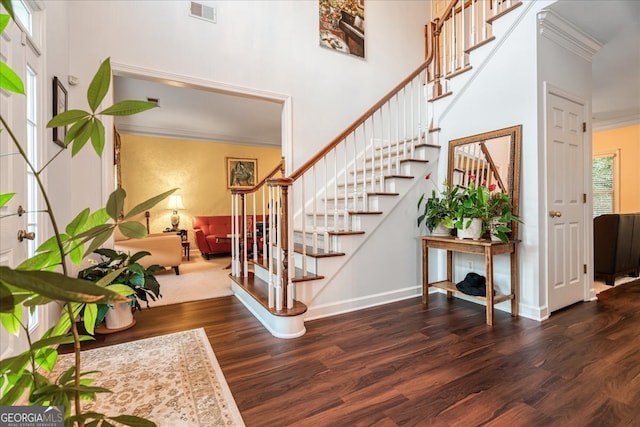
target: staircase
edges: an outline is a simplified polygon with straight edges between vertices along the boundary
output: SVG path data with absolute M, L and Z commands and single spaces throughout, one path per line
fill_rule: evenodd
M 282 164 L 275 168 L 265 180 L 251 190 L 235 190 L 232 194 L 232 287 L 236 295 L 274 336 L 292 338 L 305 334 L 304 320 L 331 315 L 419 295 L 417 259 L 412 259 L 404 269 L 394 257 L 397 245 L 417 245 L 416 206 L 419 195 L 432 189 L 434 183 L 423 179 L 437 168 L 440 148 L 436 123 L 440 109 L 455 99 L 450 83 L 471 71 L 470 52 L 494 40 L 491 26 L 494 21 L 520 5 L 518 1 L 452 0 L 442 15 L 426 26 L 427 60 L 317 154 L 286 178 Z M 389 265 L 388 269 L 376 268 L 383 264 Z

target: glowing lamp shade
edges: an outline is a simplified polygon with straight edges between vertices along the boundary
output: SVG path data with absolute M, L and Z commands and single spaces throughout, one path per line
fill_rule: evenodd
M 185 209 L 182 199 L 182 195 L 172 195 L 169 197 L 168 208 L 173 211 L 171 218 L 171 225 L 173 229 L 177 229 L 179 225 L 180 219 L 178 212 L 179 209 Z

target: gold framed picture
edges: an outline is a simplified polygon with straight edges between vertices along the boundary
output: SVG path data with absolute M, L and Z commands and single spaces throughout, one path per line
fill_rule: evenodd
M 257 171 L 257 159 L 237 158 L 227 157 L 227 189 L 248 189 L 253 187 L 256 185 Z

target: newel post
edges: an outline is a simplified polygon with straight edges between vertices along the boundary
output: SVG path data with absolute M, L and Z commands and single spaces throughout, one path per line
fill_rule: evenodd
M 232 216 L 231 231 L 232 261 L 232 274 L 237 277 L 248 276 L 248 262 L 245 249 L 247 243 L 246 240 L 245 219 L 246 211 L 246 194 L 241 190 L 231 190 L 232 195 L 231 218 Z
M 293 295 L 292 284 L 289 277 L 289 255 L 290 251 L 289 246 L 289 187 L 294 183 L 292 179 L 283 177 L 267 181 L 271 187 L 279 187 L 279 204 L 275 208 L 278 239 L 278 246 L 280 251 L 274 259 L 279 261 L 280 265 L 278 269 L 281 273 L 276 284 L 276 309 L 281 310 L 293 307 Z
M 433 58 L 434 64 L 434 77 L 433 96 L 434 98 L 438 97 L 442 95 L 441 72 L 440 44 L 441 25 L 440 27 L 439 23 L 440 19 L 437 18 L 431 22 L 433 38 L 433 44 L 434 54 Z

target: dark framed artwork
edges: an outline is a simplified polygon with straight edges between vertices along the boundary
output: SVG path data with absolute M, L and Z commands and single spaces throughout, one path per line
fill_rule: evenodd
M 64 112 L 67 111 L 68 105 L 67 92 L 66 90 L 58 78 L 54 76 L 53 81 L 53 108 L 52 117 Z M 60 146 L 64 148 L 64 141 L 67 131 L 67 127 L 65 126 L 53 128 L 53 141 Z
M 320 45 L 325 47 L 362 58 L 365 58 L 365 37 L 364 14 L 364 0 L 319 0 L 319 25 Z
M 257 169 L 257 159 L 237 158 L 227 157 L 227 188 L 232 189 L 250 189 L 256 185 Z

